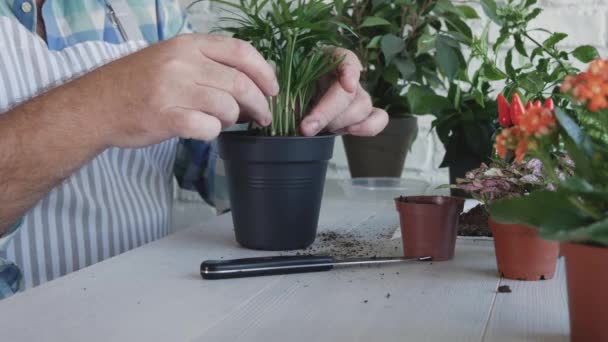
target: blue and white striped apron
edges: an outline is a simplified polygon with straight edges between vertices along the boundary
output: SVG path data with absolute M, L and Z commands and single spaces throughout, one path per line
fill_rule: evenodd
M 54 189 L 26 214 L 21 228 L 2 257 L 16 262 L 23 270 L 26 288 L 40 284 L 154 240 L 169 233 L 172 207 L 172 173 L 177 139 L 172 139 L 157 145 L 139 149 L 109 148 Z M 59 85 L 111 61 L 143 48 L 147 44 L 140 41 L 114 45 L 103 42 L 84 42 L 60 51 L 49 51 L 43 40 L 23 27 L 18 21 L 0 16 L 0 114 L 46 90 Z M 27 137 L 35 142 L 36 136 Z

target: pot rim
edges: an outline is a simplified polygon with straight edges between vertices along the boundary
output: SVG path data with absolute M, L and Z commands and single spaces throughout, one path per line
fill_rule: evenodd
M 301 140 L 324 139 L 333 138 L 337 136 L 336 134 L 332 133 L 323 133 L 313 136 L 274 136 L 252 135 L 251 136 L 250 131 L 227 131 L 221 132 L 220 136 L 237 138 L 245 140 Z
M 433 195 L 419 195 L 417 196 L 401 196 L 394 199 L 397 204 L 406 204 L 423 205 L 438 206 L 442 206 L 458 204 L 464 203 L 466 199 L 453 196 Z M 442 199 L 443 203 L 428 203 L 411 201 L 403 200 L 409 198 L 427 198 L 429 199 L 434 198 L 438 198 Z

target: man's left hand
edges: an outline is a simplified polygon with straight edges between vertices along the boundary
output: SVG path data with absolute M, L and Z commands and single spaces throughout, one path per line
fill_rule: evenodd
M 370 95 L 362 88 L 359 81 L 362 68 L 360 61 L 354 53 L 348 50 L 340 48 L 334 48 L 328 52 L 339 58 L 343 58 L 343 60 L 333 73 L 324 78 L 321 82 L 326 90 L 316 105 L 302 122 L 300 128 L 302 133 L 307 136 L 313 136 L 325 129 L 335 133 L 344 133 L 359 136 L 374 136 L 381 132 L 388 123 L 388 115 L 384 110 L 373 107 Z

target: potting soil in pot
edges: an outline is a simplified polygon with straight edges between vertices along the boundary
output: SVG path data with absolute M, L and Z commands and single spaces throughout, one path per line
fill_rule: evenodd
M 492 233 L 488 223 L 488 218 L 489 216 L 484 206 L 483 205 L 479 205 L 466 212 L 464 212 L 460 215 L 458 229 L 458 236 L 483 237 L 492 237 Z

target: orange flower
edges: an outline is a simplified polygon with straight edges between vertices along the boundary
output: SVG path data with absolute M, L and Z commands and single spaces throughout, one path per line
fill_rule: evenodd
M 608 60 L 597 59 L 591 62 L 587 71 L 575 76 L 566 76 L 560 90 L 564 93 L 571 93 L 574 99 L 579 103 L 587 105 L 588 109 L 593 112 L 608 108 Z
M 539 138 L 553 133 L 556 129 L 556 119 L 551 110 L 544 108 L 532 107 L 521 116 L 519 126 L 525 135 L 531 135 Z
M 607 101 L 605 96 L 603 96 L 597 95 L 599 96 L 594 96 L 591 100 L 588 105 L 589 110 L 593 112 L 595 112 L 602 109 L 608 108 L 608 101 Z
M 501 134 L 497 135 L 496 138 L 495 148 L 499 157 L 505 159 L 507 154 L 508 150 L 506 146 L 506 140 L 501 131 Z
M 515 160 L 518 162 L 524 161 L 523 160 L 528 150 L 529 146 L 529 142 L 528 138 L 524 136 L 518 143 L 515 152 Z
M 507 152 L 510 151 L 519 150 L 521 154 L 516 154 L 516 157 L 520 155 L 522 159 L 527 149 L 521 148 L 519 146 L 522 141 L 527 140 L 525 133 L 521 130 L 519 126 L 514 126 L 509 128 L 504 129 L 497 135 L 495 147 L 498 154 L 502 159 L 506 158 Z

